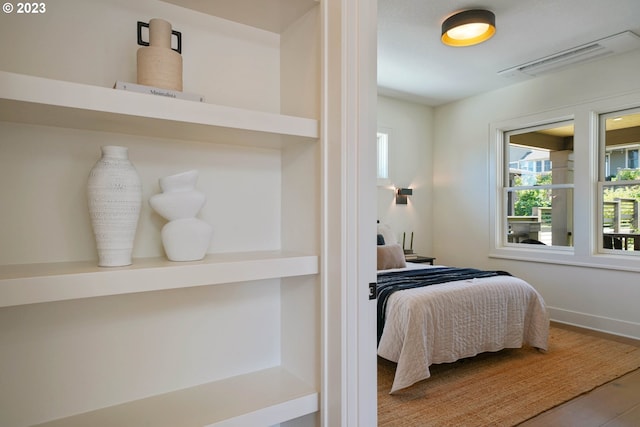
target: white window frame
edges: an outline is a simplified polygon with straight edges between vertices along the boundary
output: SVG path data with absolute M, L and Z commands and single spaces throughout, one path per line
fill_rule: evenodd
M 603 222 L 604 214 L 604 189 L 607 187 L 613 187 L 623 185 L 640 185 L 640 180 L 618 181 L 606 181 L 607 173 L 605 162 L 606 163 L 606 132 L 605 123 L 607 119 L 618 116 L 628 114 L 635 114 L 640 113 L 640 101 L 635 108 L 605 112 L 598 113 L 598 122 L 599 128 L 597 141 L 599 150 L 598 169 L 598 192 L 597 196 L 598 202 L 597 233 L 597 252 L 601 254 L 606 254 L 618 257 L 640 257 L 640 251 L 623 251 L 619 249 L 605 249 L 603 242 L 604 238 L 603 233 L 604 226 Z M 628 147 L 620 147 L 625 149 L 625 166 L 628 166 Z
M 500 226 L 499 230 L 498 246 L 505 248 L 517 248 L 524 245 L 519 243 L 508 242 L 507 238 L 508 234 L 508 194 L 520 190 L 552 190 L 567 189 L 574 190 L 574 183 L 554 184 L 530 186 L 508 186 L 507 180 L 510 168 L 508 162 L 508 151 L 507 153 L 508 142 L 505 136 L 533 132 L 533 131 L 565 126 L 573 123 L 573 118 L 568 119 L 554 120 L 529 126 L 519 126 L 514 129 L 506 129 L 502 131 L 501 139 L 502 145 L 497 149 L 502 149 L 504 159 L 501 180 L 497 183 L 501 188 L 501 199 L 498 201 L 501 218 L 499 221 Z M 573 252 L 573 246 L 545 246 L 536 247 L 536 251 L 548 251 Z
M 599 118 L 601 114 L 640 108 L 640 89 L 620 95 L 598 99 L 547 111 L 493 122 L 489 124 L 489 216 L 490 220 L 489 257 L 494 258 L 617 270 L 640 272 L 640 263 L 637 256 L 622 254 L 618 251 L 614 254 L 600 252 L 601 244 L 599 236 L 602 224 L 601 211 L 602 206 L 599 185 L 600 159 L 604 153 L 600 152 Z M 504 132 L 572 119 L 574 120 L 574 243 L 573 248 L 551 247 L 542 249 L 534 245 L 522 245 L 506 246 L 502 243 L 503 225 L 507 215 L 502 215 L 502 191 L 505 169 Z
M 387 186 L 391 184 L 390 171 L 390 151 L 389 147 L 391 131 L 390 129 L 382 128 L 377 131 L 376 151 L 377 153 L 377 164 L 376 168 L 377 174 L 377 186 Z

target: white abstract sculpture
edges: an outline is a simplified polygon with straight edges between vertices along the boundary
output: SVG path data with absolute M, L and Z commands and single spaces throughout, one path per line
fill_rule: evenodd
M 161 237 L 167 258 L 172 261 L 191 261 L 203 259 L 210 244 L 212 233 L 212 227 L 204 221 L 195 217 L 203 206 L 206 200 L 203 193 L 195 189 L 198 173 L 197 169 L 181 173 L 159 179 L 159 184 L 162 192 L 151 197 L 149 201 L 152 208 L 160 215 L 169 221 L 161 230 Z

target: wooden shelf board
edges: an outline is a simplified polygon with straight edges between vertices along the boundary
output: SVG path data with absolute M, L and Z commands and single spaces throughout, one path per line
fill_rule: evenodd
M 318 256 L 298 254 L 276 251 L 260 251 L 241 253 L 209 254 L 202 261 L 184 262 L 172 262 L 162 258 L 148 258 L 134 259 L 133 264 L 127 267 L 97 267 L 95 261 L 12 265 L 0 266 L 0 307 L 83 298 L 162 290 L 285 277 L 318 274 Z
M 147 136 L 228 144 L 278 148 L 291 141 L 315 140 L 319 134 L 318 120 L 210 104 L 55 80 L 0 71 L 0 120 L 4 121 Z
M 318 411 L 318 393 L 309 385 L 280 367 L 276 367 L 233 377 L 185 389 L 158 395 L 40 424 L 39 427 L 87 427 L 140 426 L 147 425 L 157 427 L 206 427 L 263 426 L 276 424 Z

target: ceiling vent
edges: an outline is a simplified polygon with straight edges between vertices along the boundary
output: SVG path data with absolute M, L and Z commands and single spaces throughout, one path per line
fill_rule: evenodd
M 530 62 L 498 72 L 499 75 L 509 78 L 520 77 L 533 77 L 558 70 L 575 64 L 589 61 L 604 57 L 629 51 L 640 48 L 640 37 L 630 31 L 625 32 L 570 49 Z

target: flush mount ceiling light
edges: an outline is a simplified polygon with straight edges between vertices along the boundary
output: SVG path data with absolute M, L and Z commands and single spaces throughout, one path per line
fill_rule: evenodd
M 444 21 L 442 25 L 442 34 L 441 39 L 444 44 L 457 47 L 474 45 L 486 41 L 494 35 L 496 30 L 495 25 L 495 16 L 493 12 L 486 10 L 474 9 L 476 10 L 468 10 L 457 13 L 451 16 Z

